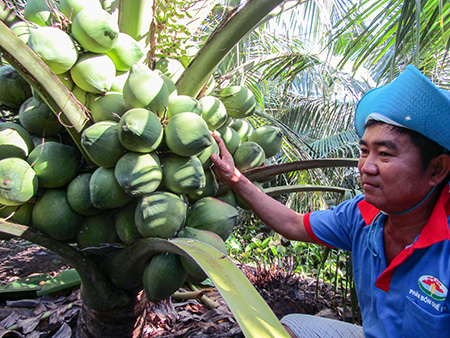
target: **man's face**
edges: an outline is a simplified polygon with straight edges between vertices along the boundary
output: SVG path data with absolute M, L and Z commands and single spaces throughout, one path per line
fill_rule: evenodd
M 423 171 L 419 149 L 414 145 L 408 135 L 397 133 L 388 124 L 380 123 L 367 128 L 360 142 L 361 155 L 359 161 L 358 167 L 366 201 L 378 208 L 389 213 L 396 213 L 404 211 L 416 205 L 427 195 L 431 188 L 428 182 L 427 172 Z

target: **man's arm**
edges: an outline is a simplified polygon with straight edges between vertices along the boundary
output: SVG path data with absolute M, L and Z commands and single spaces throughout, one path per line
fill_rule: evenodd
M 268 226 L 278 233 L 289 239 L 294 240 L 308 242 L 312 242 L 311 238 L 306 232 L 303 221 L 304 215 L 297 213 L 264 193 L 235 168 L 233 158 L 226 148 L 222 139 L 213 133 L 213 136 L 218 144 L 220 151 L 220 156 L 214 153 L 211 158 L 213 163 L 212 168 L 216 176 L 220 181 L 228 186 L 243 199 L 255 214 Z

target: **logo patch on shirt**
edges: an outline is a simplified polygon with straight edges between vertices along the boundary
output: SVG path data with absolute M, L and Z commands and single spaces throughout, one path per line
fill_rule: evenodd
M 448 288 L 437 278 L 433 276 L 429 275 L 423 275 L 418 279 L 418 284 L 421 290 L 427 295 L 433 299 L 437 301 L 442 301 L 446 299 L 448 292 Z

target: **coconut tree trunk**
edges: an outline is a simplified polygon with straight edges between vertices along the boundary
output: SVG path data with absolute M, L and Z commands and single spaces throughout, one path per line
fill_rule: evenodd
M 144 309 L 143 301 L 142 303 L 137 297 L 134 303 L 124 307 L 118 307 L 110 310 L 100 311 L 89 308 L 86 304 L 86 302 L 82 302 L 82 307 L 78 319 L 75 337 L 80 338 L 135 338 L 140 337 L 143 329 Z

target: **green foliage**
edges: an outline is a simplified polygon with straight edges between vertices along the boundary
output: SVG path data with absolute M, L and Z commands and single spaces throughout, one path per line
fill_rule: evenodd
M 193 47 L 194 45 L 191 40 L 192 32 L 188 29 L 184 23 L 180 23 L 180 19 L 194 19 L 189 13 L 189 9 L 198 1 L 194 0 L 160 0 L 156 2 L 158 8 L 155 12 L 156 37 L 157 47 L 155 56 L 159 58 L 168 57 L 173 57 L 178 58 L 187 54 L 188 47 Z

